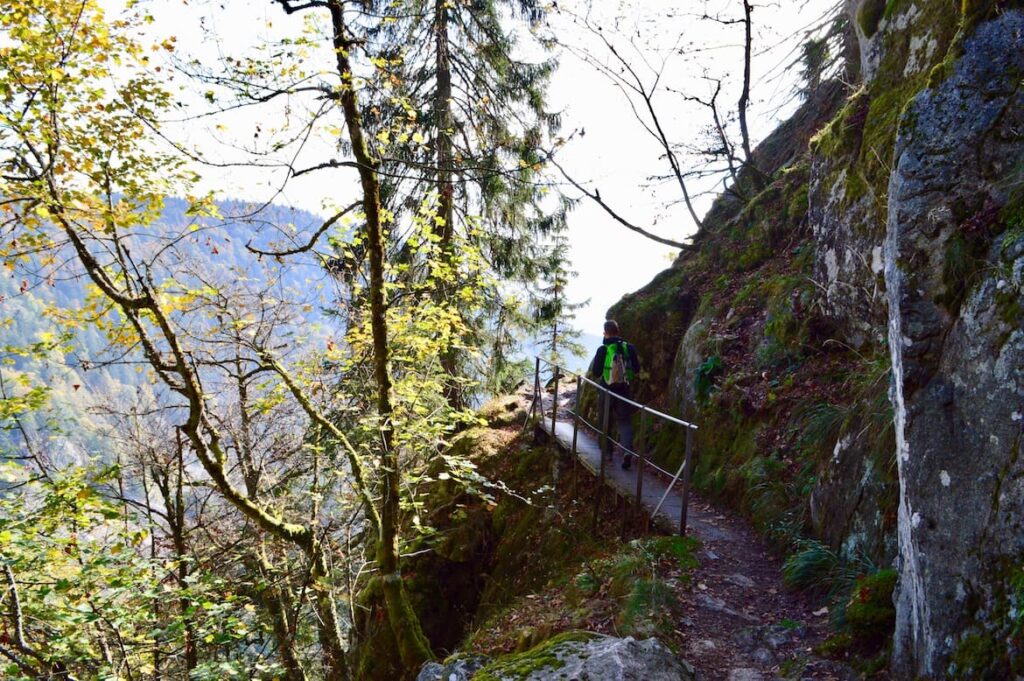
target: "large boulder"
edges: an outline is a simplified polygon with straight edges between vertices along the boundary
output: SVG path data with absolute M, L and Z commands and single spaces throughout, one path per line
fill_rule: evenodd
M 631 637 L 619 638 L 584 632 L 570 632 L 555 637 L 525 652 L 503 656 L 481 667 L 482 659 L 459 657 L 443 664 L 431 663 L 422 669 L 416 681 L 564 681 L 600 680 L 605 681 L 695 681 L 696 675 L 692 667 L 678 658 L 656 639 L 636 640 Z
M 901 487 L 898 516 L 900 560 L 894 664 L 896 673 L 905 678 L 1007 678 L 1022 671 L 1017 639 L 1024 557 L 1024 460 L 1021 456 L 1024 403 L 1024 236 L 1021 189 L 1024 178 L 1024 98 L 1020 81 L 1024 68 L 1024 12 L 1008 10 L 997 20 L 978 27 L 949 76 L 941 84 L 918 95 L 902 117 L 890 190 L 885 260 L 889 307 L 889 341 L 893 364 L 898 468 Z
M 424 665 L 417 676 L 415 681 L 470 681 L 476 672 L 486 665 L 490 659 L 482 656 L 468 656 L 456 655 L 440 663 L 436 662 L 431 662 Z

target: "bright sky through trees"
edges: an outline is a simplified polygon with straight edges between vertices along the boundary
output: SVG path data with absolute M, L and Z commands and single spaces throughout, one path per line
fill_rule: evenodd
M 646 78 L 653 80 L 656 70 L 664 69 L 654 101 L 672 143 L 697 145 L 711 118 L 702 107 L 684 102 L 682 94 L 708 97 L 711 88 L 704 76 L 723 80 L 722 104 L 734 113 L 742 71 L 742 25 L 719 25 L 700 18 L 704 12 L 730 18 L 740 17 L 739 2 L 680 0 L 590 3 L 566 0 L 542 29 L 577 51 L 588 51 L 597 62 L 612 64 L 612 57 L 596 37 L 580 27 L 580 18 L 586 16 Z M 655 143 L 637 120 L 620 89 L 571 51 L 560 50 L 560 65 L 549 90 L 550 108 L 563 112 L 563 135 L 572 138 L 557 158 L 576 179 L 599 190 L 606 201 L 630 220 L 666 237 L 680 241 L 693 232 L 693 224 L 673 184 L 650 178 L 668 173 Z M 268 107 L 258 107 L 259 121 L 247 109 L 193 118 L 210 107 L 202 87 L 180 76 L 181 123 L 167 127 L 172 140 L 222 166 L 198 166 L 206 187 L 225 197 L 262 203 L 270 199 L 321 214 L 350 201 L 359 184 L 353 172 L 340 170 L 332 177 L 317 173 L 287 181 L 284 167 L 246 167 L 234 164 L 253 160 L 251 152 L 269 147 L 274 130 L 298 114 L 291 102 L 279 102 L 280 122 L 268 120 Z M 569 285 L 569 299 L 590 302 L 577 313 L 576 325 L 585 332 L 597 333 L 607 308 L 625 294 L 642 286 L 672 261 L 673 250 L 623 229 L 598 207 L 584 198 L 569 217 L 570 255 L 577 275 Z M 303 19 L 286 16 L 272 3 L 226 0 L 214 3 L 151 2 L 153 38 L 159 41 L 174 35 L 176 60 L 204 63 L 253 52 L 262 44 L 300 30 Z M 755 10 L 751 133 L 756 143 L 794 108 L 799 68 L 785 68 L 796 60 L 807 32 L 836 6 L 834 0 L 766 3 Z M 320 137 L 291 162 L 295 168 L 318 162 L 331 152 L 336 130 L 319 130 Z M 696 205 L 701 215 L 720 188 L 696 181 Z M 123 4 L 118 0 L 103 0 L 112 12 Z M 580 194 L 565 184 L 568 195 Z M 312 60 L 330 55 L 309 55 Z

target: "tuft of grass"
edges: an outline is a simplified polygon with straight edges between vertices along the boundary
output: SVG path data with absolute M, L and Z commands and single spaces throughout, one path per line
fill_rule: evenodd
M 844 410 L 833 404 L 825 402 L 817 402 L 809 405 L 796 414 L 796 419 L 802 430 L 799 442 L 801 446 L 812 451 L 820 451 L 831 446 L 837 438 L 846 416 Z
M 848 603 L 858 580 L 878 572 L 878 569 L 870 559 L 862 555 L 849 559 L 843 557 L 822 542 L 814 539 L 802 539 L 797 544 L 797 550 L 786 559 L 783 568 L 783 579 L 787 585 L 797 589 L 808 590 L 825 594 L 825 599 L 836 606 L 833 610 L 841 625 L 845 625 L 845 604 Z
M 783 567 L 783 579 L 787 586 L 803 590 L 831 590 L 841 571 L 841 560 L 837 553 L 818 540 L 806 539 L 799 542 L 797 551 L 787 558 Z

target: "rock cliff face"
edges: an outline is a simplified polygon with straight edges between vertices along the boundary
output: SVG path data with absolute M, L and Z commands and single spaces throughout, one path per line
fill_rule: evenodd
M 1024 12 L 1011 12 L 979 27 L 967 41 L 948 79 L 917 96 L 902 117 L 890 187 L 885 256 L 900 485 L 899 534 L 901 572 L 896 637 L 897 670 L 933 677 L 945 676 L 947 662 L 953 658 L 955 672 L 967 674 L 976 661 L 954 653 L 973 637 L 987 637 L 996 646 L 1009 644 L 1015 627 L 1008 610 L 1021 608 L 1013 583 L 1019 583 L 1024 559 L 1024 461 L 1020 461 L 1024 404 L 1024 232 L 1020 213 L 1024 188 Z
M 695 411 L 702 426 L 695 482 L 744 509 L 783 549 L 791 550 L 799 536 L 816 536 L 845 558 L 899 567 L 893 671 L 900 678 L 1002 678 L 1024 672 L 1024 461 L 1020 461 L 1024 407 L 1024 44 L 1024 14 L 1018 2 L 923 0 L 850 0 L 850 24 L 857 37 L 851 70 L 861 73 L 857 85 L 835 98 L 826 89 L 758 151 L 759 164 L 772 180 L 762 191 L 746 185 L 715 203 L 696 242 L 701 247 L 610 310 L 630 337 L 651 339 L 650 328 L 662 329 L 644 351 L 651 373 L 642 396 L 672 410 Z M 670 467 L 682 455 L 677 435 L 667 430 L 651 434 L 657 458 Z

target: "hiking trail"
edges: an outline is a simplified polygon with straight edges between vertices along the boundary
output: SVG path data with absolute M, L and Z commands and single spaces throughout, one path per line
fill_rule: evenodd
M 807 595 L 788 589 L 782 581 L 782 564 L 744 518 L 731 509 L 720 508 L 690 490 L 687 534 L 700 540 L 699 565 L 692 573 L 692 582 L 680 584 L 678 596 L 686 612 L 676 631 L 682 644 L 682 657 L 691 663 L 704 681 L 757 681 L 780 678 L 846 681 L 860 678 L 855 671 L 835 661 L 823 659 L 814 652 L 829 633 L 829 611 Z M 573 430 L 571 409 L 576 395 L 571 390 L 559 395 L 553 442 L 571 452 Z M 621 470 L 621 453 L 605 464 L 605 484 L 631 501 L 635 496 L 637 466 L 628 471 Z M 652 524 L 662 531 L 678 534 L 681 503 L 680 482 L 667 497 Z M 577 434 L 577 455 L 584 468 L 596 474 L 600 465 L 599 435 L 581 427 Z M 672 479 L 648 467 L 644 468 L 642 503 L 649 515 Z M 551 436 L 551 396 L 544 393 L 542 413 L 547 414 L 537 425 Z

